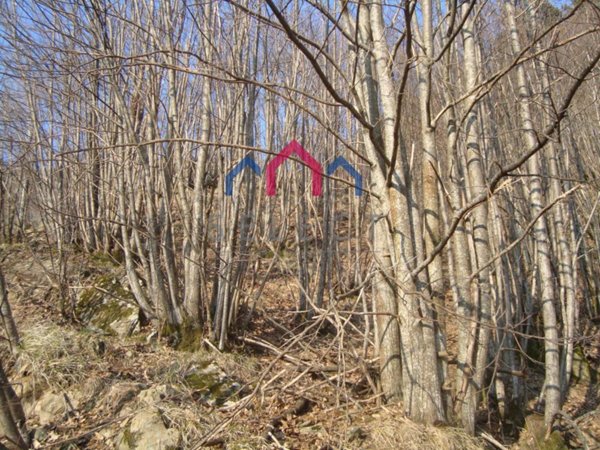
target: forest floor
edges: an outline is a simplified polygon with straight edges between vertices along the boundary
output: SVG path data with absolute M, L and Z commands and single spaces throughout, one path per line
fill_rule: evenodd
M 499 441 L 507 448 L 549 448 L 534 435 L 515 443 L 501 433 L 494 418 L 483 410 L 479 426 L 482 436 L 473 438 L 452 427 L 423 427 L 405 418 L 400 406 L 384 406 L 376 394 L 375 362 L 363 335 L 361 317 L 342 314 L 360 306 L 361 298 L 351 297 L 335 307 L 338 313 L 315 317 L 300 324 L 295 312 L 292 279 L 283 272 L 274 272 L 262 292 L 261 299 L 244 333 L 234 340 L 229 351 L 223 353 L 202 337 L 190 348 L 161 335 L 150 326 L 138 327 L 131 336 L 119 336 L 88 324 L 65 320 L 61 311 L 51 249 L 42 240 L 30 239 L 28 243 L 0 246 L 0 260 L 9 288 L 9 298 L 22 340 L 22 347 L 15 358 L 3 346 L 1 355 L 18 395 L 22 397 L 35 448 L 75 449 L 144 448 L 132 438 L 134 424 L 146 413 L 161 420 L 154 428 L 177 444 L 154 448 L 301 449 L 451 449 L 502 448 Z M 67 308 L 91 292 L 107 293 L 106 279 L 116 285 L 123 277 L 122 269 L 103 256 L 72 251 L 69 258 Z M 594 449 L 595 441 L 600 441 L 598 380 L 573 386 L 565 408 L 572 423 L 568 443 Z M 529 411 L 529 419 L 541 417 Z

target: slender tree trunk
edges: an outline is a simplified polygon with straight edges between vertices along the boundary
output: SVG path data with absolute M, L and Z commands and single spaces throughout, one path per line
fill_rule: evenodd
M 573 228 L 573 225 L 569 209 L 563 202 L 558 202 L 550 216 L 556 238 L 556 251 L 560 289 L 559 294 L 562 307 L 563 335 L 563 351 L 561 355 L 561 365 L 560 378 L 562 382 L 561 391 L 563 401 L 568 387 L 572 369 L 575 331 L 577 320 L 577 307 L 575 295 L 575 273 L 577 266 L 573 264 L 573 253 L 570 232 Z M 552 198 L 557 199 L 563 192 L 561 180 L 560 159 L 567 156 L 561 149 L 561 144 L 552 140 L 547 144 L 549 181 L 549 191 Z M 539 76 L 542 94 L 542 105 L 545 111 L 544 125 L 547 126 L 550 120 L 548 115 L 553 109 L 553 102 L 550 92 L 551 87 L 546 55 L 537 63 L 535 68 Z M 537 31 L 536 9 L 529 5 L 529 11 L 533 28 Z M 538 52 L 542 50 L 540 41 L 534 47 Z M 571 203 L 571 198 L 566 201 Z
M 464 396 L 462 416 L 466 430 L 472 434 L 474 433 L 474 415 L 477 408 L 479 394 L 483 387 L 485 371 L 487 364 L 490 337 L 491 309 L 490 274 L 487 264 L 490 258 L 487 202 L 474 209 L 472 221 L 472 232 L 476 261 L 473 268 L 478 271 L 476 283 L 471 290 L 472 299 L 470 303 L 476 310 L 474 317 L 478 324 L 471 326 L 471 336 L 464 356 L 466 360 L 458 362 L 468 380 Z M 471 198 L 476 197 L 486 190 L 484 156 L 479 129 L 479 105 L 474 105 L 467 114 L 465 125 L 466 165 Z M 479 69 L 477 60 L 474 30 L 474 18 L 471 16 L 466 19 L 462 29 L 464 49 L 465 90 L 470 91 L 478 84 Z M 463 14 L 468 14 L 468 3 L 463 5 Z M 469 100 L 475 99 L 473 94 Z M 465 309 L 464 314 L 470 313 Z
M 8 298 L 8 291 L 5 279 L 0 267 L 0 315 L 10 344 L 11 350 L 14 354 L 20 342 L 20 338 L 12 313 Z
M 208 148 L 203 146 L 197 151 L 194 176 L 194 186 L 192 196 L 192 209 L 189 260 L 185 269 L 187 273 L 185 279 L 185 294 L 184 305 L 192 323 L 200 324 L 203 318 L 202 295 L 202 287 L 204 280 L 204 271 L 205 267 L 204 258 L 205 251 L 203 237 L 208 230 L 205 200 L 204 177 L 205 179 Z M 204 77 L 201 94 L 202 112 L 200 119 L 200 139 L 205 142 L 209 140 L 210 132 L 212 107 L 211 90 L 211 83 L 209 77 Z M 205 37 L 210 35 L 209 31 L 212 23 L 212 7 L 209 1 L 206 6 L 204 21 L 206 29 Z M 207 57 L 210 61 L 212 47 L 210 42 L 205 42 Z M 207 311 L 209 302 L 205 302 Z M 207 313 L 205 319 L 209 318 Z
M 391 225 L 388 218 L 388 208 L 384 162 L 376 149 L 382 133 L 379 124 L 372 135 L 365 129 L 363 133 L 364 143 L 367 156 L 371 163 L 370 190 L 374 195 L 371 200 L 373 256 L 376 264 L 376 270 L 372 286 L 375 318 L 376 348 L 379 359 L 381 389 L 387 401 L 395 401 L 402 399 L 402 366 L 400 350 L 400 331 L 398 321 L 398 311 L 394 281 L 393 242 L 390 232 Z M 360 72 L 364 81 L 357 85 L 360 100 L 365 104 L 370 123 L 380 123 L 379 108 L 377 94 L 377 84 L 371 54 L 367 52 L 358 52 Z M 371 40 L 371 27 L 368 9 L 363 6 L 357 25 L 361 43 L 366 46 Z
M 540 296 L 544 328 L 545 380 L 544 385 L 545 411 L 545 423 L 549 426 L 552 422 L 556 413 L 561 409 L 560 355 L 557 317 L 555 304 L 556 300 L 551 259 L 551 247 L 549 239 L 546 217 L 542 216 L 537 221 L 533 231 L 540 283 Z M 537 144 L 537 139 L 534 130 L 529 103 L 531 98 L 530 90 L 528 86 L 523 65 L 519 64 L 516 68 L 519 99 L 521 125 L 528 148 L 534 148 Z M 531 214 L 534 218 L 544 206 L 544 188 L 540 175 L 540 155 L 536 153 L 528 160 L 529 184 L 529 198 Z M 512 49 L 514 55 L 520 54 L 521 50 L 520 39 L 516 25 L 515 10 L 512 0 L 505 2 Z
M 442 222 L 440 208 L 438 182 L 438 172 L 439 168 L 434 126 L 431 119 L 432 101 L 432 93 L 434 53 L 433 18 L 433 0 L 425 0 L 421 2 L 422 19 L 422 26 L 419 34 L 417 25 L 413 27 L 419 37 L 419 43 L 416 50 L 418 57 L 417 70 L 419 101 L 421 136 L 422 160 L 423 236 L 425 255 L 430 254 L 439 242 Z M 433 332 L 429 339 L 435 339 L 435 348 L 442 353 L 446 353 L 446 346 L 444 318 L 444 282 L 442 264 L 442 256 L 440 252 L 431 262 L 424 273 L 428 281 L 428 286 L 433 304 L 430 312 L 433 322 Z M 438 365 L 440 380 L 445 380 L 447 372 L 447 365 L 444 360 L 438 359 Z M 429 329 L 423 328 L 424 335 L 429 334 Z M 444 400 L 446 404 L 451 400 L 449 395 Z

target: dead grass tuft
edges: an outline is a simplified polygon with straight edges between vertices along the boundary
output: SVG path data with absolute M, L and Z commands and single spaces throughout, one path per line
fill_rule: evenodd
M 163 419 L 169 428 L 173 428 L 177 430 L 181 433 L 182 445 L 184 448 L 188 448 L 201 437 L 204 432 L 215 424 L 216 420 L 200 408 L 190 408 L 190 405 L 180 406 L 169 402 L 161 404 L 161 411 Z
M 369 426 L 369 448 L 376 449 L 431 450 L 480 450 L 486 448 L 485 444 L 479 439 L 467 434 L 461 429 L 450 427 L 438 427 L 421 425 L 390 411 L 383 411 L 373 417 L 374 421 Z
M 49 323 L 41 323 L 32 326 L 23 332 L 22 339 L 22 348 L 19 355 L 18 366 L 21 373 L 27 371 L 51 387 L 63 388 L 80 382 L 89 376 L 90 367 L 96 357 L 92 350 L 81 344 L 81 337 L 77 333 L 66 328 Z

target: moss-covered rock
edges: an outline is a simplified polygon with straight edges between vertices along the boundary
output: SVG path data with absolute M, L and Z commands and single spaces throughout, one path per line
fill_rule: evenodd
M 136 414 L 127 425 L 123 431 L 117 436 L 116 443 L 117 449 L 122 450 L 173 450 L 179 448 L 179 442 L 181 438 L 180 432 L 172 428 L 166 427 L 158 409 L 151 408 L 140 411 Z
M 554 431 L 546 438 L 547 429 L 545 425 L 543 416 L 534 415 L 530 415 L 525 418 L 525 426 L 518 443 L 518 448 L 522 450 L 567 450 L 568 448 L 562 435 L 558 431 Z
M 103 275 L 92 280 L 93 286 L 86 289 L 80 293 L 76 308 L 77 317 L 84 323 L 93 328 L 99 329 L 109 334 L 123 337 L 131 335 L 139 326 L 139 308 L 135 305 L 132 294 L 124 288 L 122 284 L 115 276 Z
M 213 362 L 209 361 L 205 364 L 194 366 L 189 369 L 184 376 L 184 382 L 188 388 L 192 389 L 196 398 L 208 404 L 220 406 L 234 399 L 242 386 L 230 377 L 219 367 Z

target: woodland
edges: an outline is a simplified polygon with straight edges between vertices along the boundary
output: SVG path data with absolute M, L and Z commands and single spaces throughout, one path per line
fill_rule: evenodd
M 600 4 L 595 0 L 368 0 L 1 0 L 0 13 L 0 448 L 400 448 L 600 448 L 600 205 Z M 163 388 L 150 417 L 135 407 Z M 218 389 L 203 379 L 214 364 L 220 366 Z M 49 394 L 66 403 L 46 417 Z M 152 438 L 140 427 L 150 422 L 161 438 Z

